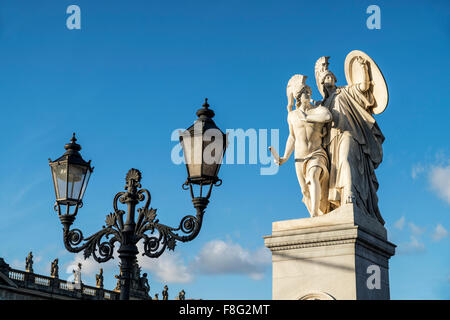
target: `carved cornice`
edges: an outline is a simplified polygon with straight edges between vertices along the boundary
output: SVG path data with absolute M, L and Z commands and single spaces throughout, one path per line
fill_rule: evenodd
M 341 245 L 346 244 L 357 244 L 380 255 L 390 258 L 395 253 L 395 246 L 389 242 L 378 237 L 374 237 L 360 229 L 355 234 L 354 229 L 351 229 L 351 232 L 341 233 L 334 236 L 312 237 L 309 239 L 305 237 L 298 238 L 299 234 L 272 236 L 266 237 L 265 246 L 273 252 L 288 250 L 309 248 Z M 298 237 L 295 239 L 291 238 Z
M 284 241 L 273 243 L 266 243 L 266 247 L 270 249 L 272 252 L 277 251 L 304 248 L 327 246 L 354 243 L 356 242 L 356 238 L 349 238 L 336 237 L 334 238 L 329 238 L 325 240 L 321 240 L 319 241 L 315 240 L 307 241 L 301 241 L 297 240 L 295 241 Z

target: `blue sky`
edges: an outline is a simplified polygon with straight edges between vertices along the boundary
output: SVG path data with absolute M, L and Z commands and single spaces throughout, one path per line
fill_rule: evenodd
M 60 257 L 61 277 L 66 277 L 65 271 L 79 256 L 66 252 L 62 242 L 62 228 L 53 207 L 54 195 L 47 159 L 61 156 L 64 145 L 75 130 L 85 159 L 91 159 L 95 168 L 75 225 L 87 235 L 97 231 L 112 208 L 112 200 L 116 192 L 122 191 L 127 170 L 133 167 L 143 171 L 142 185 L 152 193 L 152 204 L 164 224 L 176 225 L 181 217 L 193 211 L 189 194 L 180 188 L 186 177 L 185 166 L 172 164 L 171 152 L 175 144 L 170 138 L 173 130 L 190 126 L 204 98 L 208 97 L 221 129 L 279 129 L 281 147 L 287 136 L 285 87 L 291 75 L 298 73 L 307 75 L 315 100 L 321 98 L 314 81 L 314 63 L 320 56 L 331 55 L 330 66 L 341 86 L 345 84 L 343 63 L 347 53 L 356 49 L 366 52 L 377 62 L 388 83 L 390 98 L 388 108 L 376 118 L 385 136 L 384 161 L 376 171 L 380 186 L 379 203 L 391 241 L 398 245 L 398 252 L 390 261 L 391 298 L 396 299 L 450 299 L 450 293 L 450 156 L 448 124 L 450 99 L 446 89 L 449 85 L 450 5 L 445 1 L 182 1 L 21 1 L 3 0 L 0 5 L 0 142 L 0 255 L 13 266 L 23 269 L 25 257 L 31 249 L 35 254 L 35 271 L 48 275 L 51 260 Z M 167 254 L 156 261 L 142 260 L 144 269 L 150 274 L 151 293 L 160 292 L 167 282 L 172 297 L 183 288 L 188 298 L 219 299 L 271 299 L 271 276 L 270 255 L 263 247 L 263 236 L 271 234 L 271 221 L 308 217 L 308 213 L 301 202 L 292 159 L 275 175 L 260 175 L 261 164 L 224 165 L 220 175 L 225 183 L 214 190 L 201 233 L 195 241 L 178 245 L 174 253 Z M 366 7 L 375 3 L 381 8 L 381 30 L 369 30 L 366 26 Z M 71 3 L 81 7 L 81 30 L 68 30 L 66 9 Z M 114 260 L 105 266 L 105 287 L 114 288 L 118 260 Z M 85 282 L 93 284 L 98 264 L 85 262 Z M 224 259 L 222 269 L 215 268 L 209 256 Z

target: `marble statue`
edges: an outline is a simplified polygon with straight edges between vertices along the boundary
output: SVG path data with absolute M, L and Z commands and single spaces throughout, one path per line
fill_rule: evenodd
M 82 264 L 80 263 L 78 263 L 78 269 L 76 270 L 72 270 L 74 278 L 74 281 L 72 281 L 76 284 L 80 284 L 82 283 L 81 276 L 81 272 Z
M 324 142 L 330 158 L 330 170 L 328 200 L 332 209 L 339 207 L 346 203 L 353 203 L 369 215 L 374 216 L 381 224 L 385 224 L 379 210 L 377 194 L 378 182 L 374 171 L 381 163 L 383 155 L 382 144 L 385 139 L 372 114 L 381 113 L 387 107 L 388 94 L 386 84 L 381 72 L 371 58 L 361 51 L 353 51 L 346 56 L 345 67 L 345 72 L 348 84 L 342 87 L 336 87 L 336 77 L 328 68 L 329 57 L 322 57 L 317 60 L 315 67 L 316 82 L 319 90 L 322 94 L 323 100 L 317 103 L 331 110 L 333 120 L 328 127 Z
M 150 290 L 150 287 L 147 276 L 147 273 L 143 273 L 143 275 L 144 276 L 140 277 L 140 287 L 148 294 Z
M 122 275 L 115 275 L 114 278 L 117 279 L 116 286 L 113 290 L 113 291 L 120 292 L 121 284 L 121 280 L 120 282 L 121 276 Z
M 329 110 L 322 106 L 315 106 L 310 104 L 311 96 L 311 89 L 305 82 L 307 77 L 303 75 L 294 75 L 289 81 L 287 88 L 288 104 L 288 115 L 287 120 L 289 127 L 289 135 L 286 144 L 284 156 L 280 158 L 275 157 L 275 161 L 280 165 L 286 162 L 295 148 L 295 165 L 297 176 L 303 195 L 303 200 L 311 216 L 314 217 L 327 213 L 329 208 L 327 196 L 328 188 L 328 156 L 322 145 L 323 131 L 325 123 L 331 121 L 331 114 Z M 296 109 L 292 110 L 294 103 L 294 98 Z M 274 152 L 272 146 L 270 151 Z
M 58 260 L 57 258 L 52 262 L 51 267 L 51 277 L 56 278 L 60 277 L 59 276 L 59 271 Z
M 292 76 L 287 86 L 289 135 L 284 156 L 280 158 L 274 149 L 270 147 L 276 163 L 281 165 L 287 160 L 295 147 L 295 162 L 297 175 L 303 194 L 303 199 L 311 216 L 315 217 L 329 212 L 347 203 L 352 203 L 384 225 L 378 206 L 377 190 L 379 185 L 374 170 L 380 165 L 383 155 L 382 144 L 385 139 L 373 115 L 384 111 L 388 102 L 388 91 L 383 75 L 374 61 L 365 52 L 354 50 L 347 55 L 344 65 L 347 86 L 336 87 L 337 78 L 329 69 L 329 57 L 320 57 L 315 64 L 316 85 L 324 98 L 311 106 L 309 101 L 310 91 L 305 83 L 306 77 L 299 75 Z M 296 110 L 292 111 L 294 97 L 296 101 Z
M 25 265 L 25 270 L 28 272 L 33 273 L 33 255 L 31 250 L 26 258 Z
M 163 300 L 168 300 L 168 286 L 166 285 L 165 284 L 164 289 L 162 292 L 162 296 Z
M 104 285 L 103 283 L 104 279 L 103 272 L 103 268 L 100 268 L 99 273 L 100 274 L 96 274 L 96 287 L 99 288 L 103 289 Z

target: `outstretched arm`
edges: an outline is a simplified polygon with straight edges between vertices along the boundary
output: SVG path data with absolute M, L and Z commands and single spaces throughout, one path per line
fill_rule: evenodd
M 279 165 L 283 164 L 284 163 L 287 161 L 294 150 L 295 144 L 295 138 L 293 128 L 291 122 L 290 123 L 289 118 L 288 116 L 289 131 L 289 135 L 286 142 L 285 151 L 284 156 L 280 158 Z
M 367 91 L 370 87 L 370 78 L 368 70 L 368 62 L 364 59 L 360 57 L 358 57 L 358 60 L 357 60 L 360 65 L 361 66 L 363 75 L 362 80 L 361 82 L 357 84 L 360 91 L 361 90 L 363 92 Z
M 313 113 L 311 114 L 305 115 L 305 119 L 307 122 L 326 123 L 331 121 L 332 120 L 332 116 L 330 111 L 325 107 L 321 106 L 315 108 Z

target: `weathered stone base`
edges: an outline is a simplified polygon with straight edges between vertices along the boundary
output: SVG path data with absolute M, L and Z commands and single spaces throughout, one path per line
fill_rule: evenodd
M 298 299 L 390 299 L 389 287 L 388 261 L 395 251 L 395 245 L 387 241 L 387 231 L 377 220 L 366 215 L 358 208 L 351 204 L 347 204 L 321 217 L 272 222 L 272 235 L 264 237 L 266 246 L 272 251 L 273 271 L 273 299 L 293 300 Z M 374 279 L 377 275 L 375 268 L 379 270 L 379 290 Z

